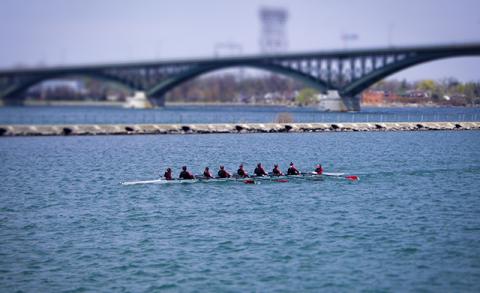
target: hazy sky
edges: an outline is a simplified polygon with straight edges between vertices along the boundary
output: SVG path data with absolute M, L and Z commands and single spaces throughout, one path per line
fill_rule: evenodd
M 367 47 L 385 47 L 389 45 L 397 46 L 480 42 L 480 0 L 299 0 L 295 1 L 279 0 L 195 0 L 24 0 L 0 0 L 0 67 L 5 68 L 21 64 L 31 66 L 44 65 L 86 64 L 179 58 L 213 57 L 215 44 L 225 42 L 234 42 L 242 45 L 244 54 L 259 54 L 260 23 L 257 9 L 263 6 L 283 7 L 289 10 L 289 18 L 286 27 L 290 52 L 314 51 L 329 49 L 342 49 L 345 45 L 341 39 L 342 34 L 358 34 L 358 39 L 348 43 L 348 48 Z M 472 58 L 457 58 L 434 62 L 401 72 L 394 77 L 412 79 L 454 77 L 464 80 L 480 80 L 480 57 Z

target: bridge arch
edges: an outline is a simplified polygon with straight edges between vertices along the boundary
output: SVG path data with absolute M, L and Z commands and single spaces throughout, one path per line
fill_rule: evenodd
M 5 90 L 1 95 L 5 99 L 16 98 L 30 88 L 41 83 L 42 82 L 50 80 L 75 76 L 76 77 L 90 77 L 99 80 L 105 81 L 112 82 L 130 91 L 137 90 L 132 85 L 125 81 L 113 76 L 99 72 L 95 72 L 75 71 L 76 72 L 59 73 L 55 73 L 38 76 L 26 80 L 13 85 Z
M 154 86 L 147 91 L 147 96 L 156 98 L 163 99 L 166 93 L 176 87 L 201 75 L 209 73 L 214 71 L 236 67 L 244 67 L 264 70 L 293 78 L 299 80 L 312 87 L 324 92 L 329 89 L 333 89 L 327 83 L 321 80 L 317 79 L 310 75 L 285 67 L 279 65 L 263 63 L 231 63 L 229 64 L 218 64 L 206 66 L 199 66 L 185 72 L 177 76 L 165 79 Z
M 407 69 L 430 62 L 448 59 L 467 57 L 480 57 L 480 52 L 464 55 L 455 55 L 455 56 L 443 54 L 444 55 L 439 55 L 421 56 L 406 58 L 405 60 L 399 61 L 379 69 L 375 70 L 355 81 L 349 84 L 340 91 L 341 95 L 351 97 L 355 96 L 359 94 L 363 91 L 367 89 L 374 84 L 384 79 L 389 76 Z

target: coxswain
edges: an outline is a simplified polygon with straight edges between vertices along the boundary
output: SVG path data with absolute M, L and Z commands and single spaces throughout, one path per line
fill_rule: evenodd
M 268 176 L 268 175 L 264 169 L 261 163 L 258 163 L 256 168 L 255 168 L 254 172 L 256 176 Z
M 321 164 L 319 164 L 316 166 L 315 173 L 318 175 L 322 175 L 323 173 L 323 169 Z
M 278 164 L 275 164 L 273 170 L 272 169 L 273 176 L 282 176 L 284 175 L 281 171 L 278 166 Z
M 206 179 L 210 179 L 213 178 L 212 174 L 210 172 L 209 167 L 205 167 L 205 169 L 203 173 L 203 175 Z
M 246 178 L 244 177 L 249 177 L 247 172 L 244 169 L 243 165 L 242 163 L 239 167 L 238 171 L 237 169 L 237 174 L 241 177 Z
M 223 165 L 222 166 L 221 164 L 220 169 L 218 172 L 218 177 L 221 178 L 230 178 L 231 176 L 232 175 L 228 173 L 225 169 Z
M 290 166 L 287 171 L 287 175 L 300 175 L 300 174 L 299 170 L 295 167 L 293 161 L 292 163 L 291 161 Z
M 165 173 L 164 174 L 164 178 L 167 180 L 173 180 L 172 173 L 172 172 L 171 168 L 167 168 Z
M 185 166 L 183 166 L 179 176 L 180 179 L 194 179 L 194 177 L 188 170 L 187 172 L 187 167 Z

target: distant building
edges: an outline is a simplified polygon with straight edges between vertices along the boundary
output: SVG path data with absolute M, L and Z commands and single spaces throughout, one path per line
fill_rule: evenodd
M 406 91 L 402 96 L 410 98 L 424 98 L 428 99 L 431 97 L 431 93 L 430 91 L 414 90 L 408 90 L 410 91 Z
M 259 14 L 261 22 L 261 31 L 260 48 L 262 53 L 269 54 L 273 53 L 286 52 L 288 43 L 286 32 L 286 23 L 288 19 L 288 13 L 286 9 L 280 8 L 263 7 L 260 10 Z
M 368 105 L 379 105 L 384 103 L 385 102 L 385 98 L 387 95 L 384 91 L 365 91 L 362 95 L 362 103 Z M 389 94 L 388 94 L 389 97 L 391 95 Z

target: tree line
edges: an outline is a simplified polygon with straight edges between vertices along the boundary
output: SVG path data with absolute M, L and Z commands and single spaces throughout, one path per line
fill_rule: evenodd
M 167 101 L 176 102 L 215 102 L 262 103 L 270 101 L 275 102 L 292 102 L 297 92 L 306 86 L 303 83 L 293 79 L 273 74 L 242 75 L 242 74 L 227 73 L 225 74 L 214 74 L 192 80 L 177 87 L 167 94 Z
M 384 80 L 379 82 L 372 86 L 369 90 L 374 91 L 382 91 L 387 95 L 394 95 L 402 97 L 407 97 L 416 98 L 411 92 L 419 94 L 424 93 L 423 98 L 428 98 L 431 102 L 438 103 L 446 103 L 448 102 L 469 105 L 476 105 L 480 104 L 480 82 L 461 82 L 454 78 L 451 77 L 438 80 L 433 80 L 429 79 L 410 82 L 404 79 L 402 80 Z
M 303 83 L 294 79 L 274 74 L 259 73 L 255 74 L 244 74 L 240 71 L 211 74 L 189 81 L 175 88 L 166 95 L 167 102 L 240 103 L 307 105 L 316 103 L 317 91 L 308 87 Z M 430 80 L 412 81 L 391 79 L 378 82 L 366 91 L 382 92 L 386 96 L 400 97 L 397 101 L 404 102 L 412 102 L 419 97 L 412 96 L 412 92 L 423 93 L 423 102 L 426 96 L 430 102 L 444 104 L 447 100 L 454 101 L 459 105 L 480 105 L 480 82 L 461 82 L 453 78 L 446 78 L 441 80 Z M 74 89 L 65 86 L 56 88 L 36 86 L 29 91 L 27 95 L 34 98 L 53 99 L 64 99 L 81 100 L 85 99 L 98 100 L 105 100 L 115 95 L 120 101 L 125 99 L 130 93 L 110 83 L 104 83 L 95 79 L 85 78 L 80 80 L 81 89 Z M 389 98 L 384 100 L 389 103 Z

